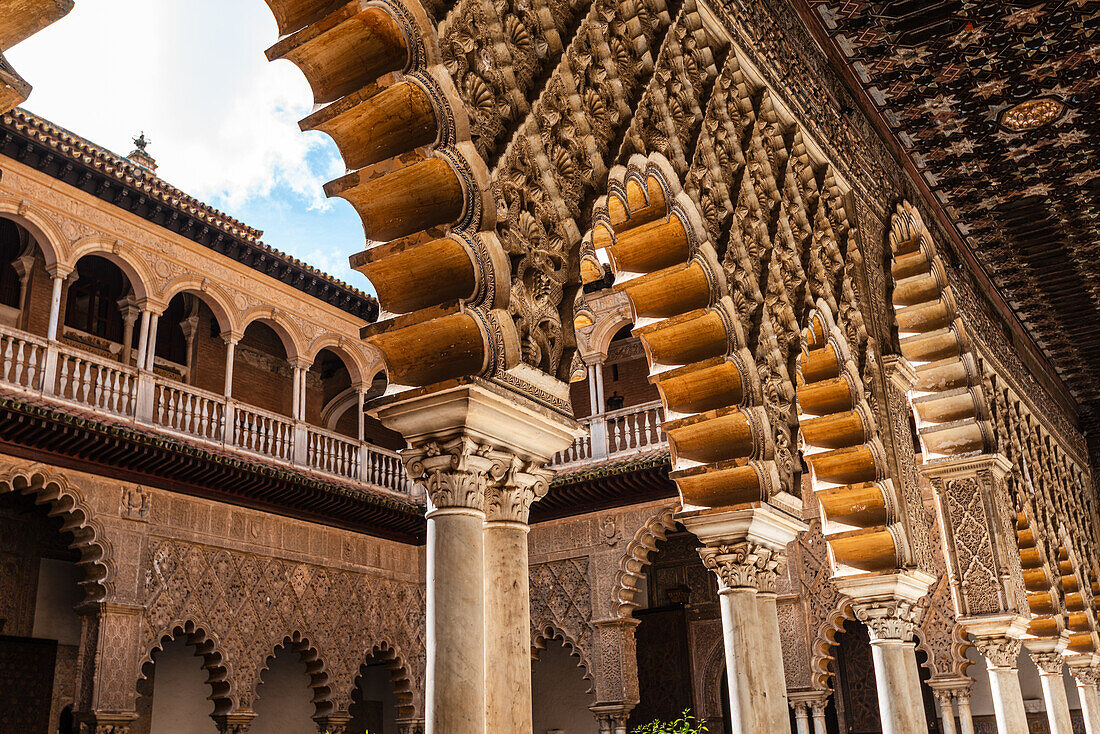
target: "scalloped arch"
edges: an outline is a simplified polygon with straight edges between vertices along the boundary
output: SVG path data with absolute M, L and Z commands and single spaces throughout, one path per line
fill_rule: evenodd
M 63 475 L 54 474 L 44 467 L 33 465 L 29 467 L 14 468 L 0 478 L 0 486 L 33 497 L 36 504 L 47 506 L 49 516 L 62 518 L 62 531 L 71 534 L 75 540 L 70 546 L 80 554 L 77 564 L 85 576 L 80 583 L 87 601 L 103 601 L 113 593 L 113 568 L 110 544 L 105 537 L 101 524 L 96 520 L 80 493 L 72 487 Z
M 647 521 L 636 533 L 628 544 L 622 557 L 619 562 L 612 586 L 613 590 L 611 605 L 613 617 L 629 618 L 638 605 L 637 594 L 645 578 L 644 569 L 648 565 L 650 554 L 655 551 L 657 542 L 664 540 L 668 532 L 677 526 L 674 516 L 675 508 L 668 507 L 661 510 Z
M 396 647 L 385 641 L 381 641 L 372 645 L 364 657 L 373 657 L 384 662 L 386 668 L 389 672 L 390 679 L 394 686 L 398 719 L 414 719 L 417 715 L 418 710 L 414 685 L 409 668 L 404 657 Z M 361 666 L 354 671 L 353 680 L 353 686 L 357 687 L 357 683 L 360 673 Z M 348 691 L 348 701 L 352 692 Z
M 310 687 L 313 693 L 314 716 L 318 717 L 332 713 L 334 709 L 328 671 L 326 667 L 325 660 L 315 643 L 315 636 L 306 635 L 297 629 L 284 635 L 275 644 L 268 644 L 266 648 L 269 652 L 265 656 L 252 681 L 246 696 L 241 692 L 240 698 L 242 702 L 246 700 L 253 703 L 259 696 L 259 688 L 262 684 L 262 674 L 268 670 L 281 649 L 285 649 L 294 654 L 305 664 L 307 673 L 310 679 Z
M 195 649 L 195 654 L 203 659 L 203 669 L 207 671 L 207 683 L 211 689 L 210 699 L 214 704 L 213 717 L 233 712 L 237 704 L 230 668 L 222 653 L 216 636 L 208 632 L 209 625 L 188 620 L 177 620 L 164 628 L 156 637 L 156 641 L 138 664 L 137 694 L 147 696 L 152 695 L 154 683 L 149 679 L 155 668 L 155 655 L 163 650 L 168 643 L 183 636 L 187 644 Z

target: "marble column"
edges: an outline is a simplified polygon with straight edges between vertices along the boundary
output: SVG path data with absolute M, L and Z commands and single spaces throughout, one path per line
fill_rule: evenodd
M 528 520 L 531 504 L 547 493 L 552 472 L 523 464 L 519 459 L 513 459 L 503 480 L 488 487 L 486 495 L 486 518 L 484 528 L 485 586 L 486 732 L 527 732 L 532 730 L 531 651 L 528 546 Z
M 801 521 L 776 508 L 765 505 L 713 513 L 687 512 L 676 517 L 705 544 L 699 551 L 704 565 L 717 575 L 732 723 L 734 731 L 744 734 L 770 734 L 790 729 L 783 662 L 774 595 L 777 575 L 785 570 L 784 548 L 804 527 Z
M 796 726 L 796 730 L 797 734 L 811 734 L 809 718 L 809 703 L 802 701 L 795 702 L 793 700 L 790 705 L 794 711 Z
M 928 727 L 918 673 L 913 635 L 923 610 L 918 603 L 934 582 L 934 578 L 919 571 L 907 571 L 882 576 L 864 575 L 836 579 L 838 589 L 852 597 L 855 616 L 868 627 L 876 679 L 880 716 L 884 734 L 927 734 Z
M 945 689 L 935 689 L 934 694 L 942 724 L 942 730 L 943 734 L 957 734 L 955 714 L 953 704 L 953 691 Z
M 426 731 L 430 734 L 485 734 L 484 514 L 485 490 L 494 470 L 502 473 L 503 469 L 478 451 L 478 445 L 467 438 L 460 438 L 409 461 L 409 477 L 427 477 L 427 574 L 426 635 L 427 663 L 426 700 Z
M 1100 694 L 1098 694 L 1098 683 L 1100 683 L 1100 667 L 1086 664 L 1070 665 L 1070 670 L 1074 677 L 1081 703 L 1082 716 L 1087 734 L 1100 734 Z
M 1021 646 L 1019 637 L 978 637 L 974 644 L 986 659 L 998 734 L 1029 734 L 1022 694 L 1018 676 L 1017 662 Z
M 958 709 L 959 729 L 959 734 L 975 734 L 973 719 L 970 703 L 970 689 L 968 688 L 956 692 L 956 701 Z
M 813 734 L 827 734 L 827 727 L 826 725 L 825 710 L 828 703 L 824 700 L 816 702 L 810 704 L 813 722 Z
M 1068 634 L 1065 638 L 1057 640 L 1028 640 L 1026 644 L 1030 655 L 1039 672 L 1045 707 L 1051 734 L 1073 734 L 1068 699 L 1062 674 L 1062 669 L 1065 662 L 1062 653 L 1068 641 Z M 1044 645 L 1055 649 L 1036 650 L 1035 646 L 1044 643 L 1055 643 Z
M 467 383 L 413 392 L 408 398 L 386 402 L 370 411 L 387 427 L 400 433 L 410 446 L 401 453 L 410 479 L 423 487 L 428 499 L 427 517 L 425 734 L 481 734 L 530 730 L 530 631 L 528 622 L 526 528 L 504 504 L 523 503 L 539 491 L 533 485 L 547 479 L 541 468 L 581 432 L 577 422 L 498 385 L 475 378 Z M 567 405 L 568 386 L 548 383 L 558 401 Z M 486 528 L 487 498 L 493 524 Z M 495 717 L 493 725 L 487 725 L 487 715 Z

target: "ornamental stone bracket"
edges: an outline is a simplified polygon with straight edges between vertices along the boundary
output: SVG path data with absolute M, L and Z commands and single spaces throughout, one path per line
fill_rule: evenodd
M 1004 478 L 1012 466 L 1007 458 L 999 454 L 984 454 L 957 459 L 941 460 L 922 466 L 921 471 L 930 481 L 935 492 L 937 512 L 943 529 L 941 534 L 955 609 L 960 618 L 1016 613 L 1026 614 L 1029 610 L 1014 526 L 1012 508 Z

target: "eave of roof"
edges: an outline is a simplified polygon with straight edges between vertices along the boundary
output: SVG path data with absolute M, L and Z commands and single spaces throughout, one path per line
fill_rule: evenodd
M 368 321 L 377 320 L 379 308 L 373 297 L 299 260 L 265 244 L 260 239 L 262 233 L 197 200 L 162 180 L 150 171 L 28 111 L 17 108 L 0 117 L 0 153 L 112 204 L 290 285 L 305 293 Z

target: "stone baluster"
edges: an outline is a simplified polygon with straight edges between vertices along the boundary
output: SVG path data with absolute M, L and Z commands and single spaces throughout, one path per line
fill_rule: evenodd
M 1024 643 L 1039 672 L 1046 712 L 1051 734 L 1073 734 L 1068 699 L 1062 674 L 1064 662 L 1063 652 L 1069 644 L 1069 636 L 1068 632 L 1057 638 L 1029 639 Z
M 768 734 L 789 729 L 789 715 L 775 596 L 776 576 L 784 570 L 786 545 L 805 527 L 800 520 L 770 506 L 766 505 L 715 513 L 691 512 L 678 514 L 678 519 L 704 543 L 699 552 L 703 562 L 718 578 L 719 595 L 733 728 L 743 734 Z

